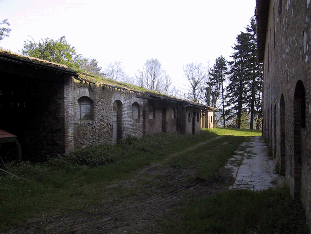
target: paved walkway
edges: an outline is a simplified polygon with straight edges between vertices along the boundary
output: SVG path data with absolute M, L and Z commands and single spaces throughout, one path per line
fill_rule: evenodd
M 228 168 L 233 168 L 233 175 L 235 179 L 235 184 L 230 188 L 235 189 L 247 189 L 257 191 L 284 185 L 284 177 L 274 173 L 275 164 L 271 157 L 269 157 L 268 153 L 268 149 L 262 137 L 252 137 L 249 142 L 245 142 L 239 146 L 239 149 L 234 153 L 236 153 L 228 162 L 226 166 Z

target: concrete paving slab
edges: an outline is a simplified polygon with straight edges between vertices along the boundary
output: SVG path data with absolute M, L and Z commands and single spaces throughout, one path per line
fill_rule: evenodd
M 235 178 L 235 182 L 231 189 L 246 189 L 255 191 L 264 190 L 270 188 L 274 188 L 279 186 L 283 186 L 285 178 L 275 173 L 274 174 L 275 164 L 273 160 L 270 156 L 269 158 L 268 149 L 264 142 L 263 137 L 258 136 L 254 137 L 251 137 L 251 140 L 240 145 L 239 149 L 234 153 L 236 153 L 228 162 L 226 166 L 228 168 L 233 168 L 233 177 Z

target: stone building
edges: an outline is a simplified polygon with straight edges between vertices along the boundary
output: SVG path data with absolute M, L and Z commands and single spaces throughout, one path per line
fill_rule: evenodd
M 311 221 L 311 127 L 311 34 L 311 7 L 310 0 L 291 1 L 289 0 L 257 0 L 257 9 L 256 9 L 258 28 L 258 52 L 259 60 L 264 63 L 264 87 L 263 108 L 264 116 L 263 133 L 269 144 L 280 173 L 286 176 L 286 181 L 291 190 L 292 195 L 297 199 L 301 199 L 306 210 L 306 214 L 310 227 Z
M 24 56 L 0 49 L 0 77 L 1 81 L 0 92 L 0 128 L 17 136 L 22 147 L 23 155 L 32 160 L 45 160 L 47 156 L 55 154 L 63 154 L 75 149 L 98 144 L 114 144 L 129 136 L 141 137 L 148 134 L 159 132 L 174 133 L 190 133 L 195 134 L 201 131 L 201 110 L 208 111 L 209 107 L 146 90 L 127 84 L 120 83 L 86 74 L 78 73 L 62 65 L 30 57 Z

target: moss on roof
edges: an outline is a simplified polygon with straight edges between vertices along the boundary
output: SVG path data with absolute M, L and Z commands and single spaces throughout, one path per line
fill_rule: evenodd
M 89 81 L 98 85 L 104 85 L 126 89 L 132 91 L 143 92 L 143 93 L 147 92 L 157 94 L 161 94 L 158 92 L 150 90 L 134 85 L 127 83 L 116 81 L 117 80 L 108 79 L 102 76 L 98 76 L 84 72 L 79 72 L 79 78 L 80 78 L 84 80 Z M 166 94 L 162 94 L 163 95 L 165 95 Z
M 98 76 L 84 72 L 80 72 L 78 77 L 76 78 L 78 79 L 90 82 L 95 84 L 98 86 L 106 86 L 110 88 L 114 88 L 123 90 L 124 91 L 135 92 L 144 97 L 150 97 L 167 100 L 175 102 L 181 102 L 189 104 L 193 106 L 196 106 L 206 108 L 213 110 L 214 108 L 198 103 L 196 103 L 178 98 L 151 90 L 146 89 L 141 87 L 126 83 L 120 82 L 100 76 Z
M 126 83 L 120 82 L 100 76 L 98 76 L 84 72 L 78 70 L 76 71 L 70 68 L 65 65 L 60 64 L 44 60 L 33 57 L 23 55 L 6 50 L 0 48 L 0 57 L 4 57 L 10 59 L 16 60 L 27 63 L 35 64 L 69 72 L 73 75 L 75 79 L 76 79 L 93 83 L 99 86 L 103 86 L 120 89 L 124 91 L 135 92 L 145 97 L 150 97 L 168 100 L 171 101 L 183 102 L 195 106 L 202 107 L 208 107 L 202 104 L 188 101 L 174 97 L 169 95 L 146 89 L 141 87 Z

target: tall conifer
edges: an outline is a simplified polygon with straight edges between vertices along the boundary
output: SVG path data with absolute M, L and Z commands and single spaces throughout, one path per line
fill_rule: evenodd
M 221 114 L 220 118 L 222 118 L 223 123 L 223 127 L 226 127 L 226 123 L 225 102 L 225 89 L 226 91 L 225 85 L 227 70 L 227 63 L 226 59 L 222 56 L 221 56 L 217 58 L 213 67 L 210 71 L 209 74 L 209 80 L 207 84 L 210 91 L 211 99 L 212 106 L 217 108 L 221 110 Z

